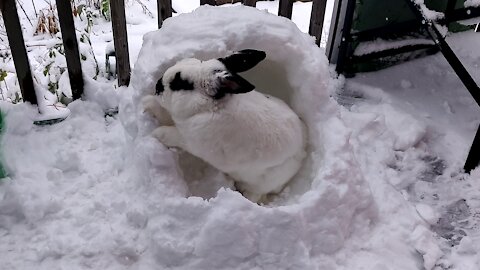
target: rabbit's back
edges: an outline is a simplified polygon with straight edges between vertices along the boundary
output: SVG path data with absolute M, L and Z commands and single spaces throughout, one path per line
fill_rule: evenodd
M 255 91 L 244 94 L 234 96 L 220 108 L 216 111 L 194 115 L 188 120 L 177 126 L 185 138 L 189 151 L 226 172 L 238 170 L 245 167 L 262 169 L 277 166 L 304 149 L 304 130 L 302 122 L 294 112 L 282 101 L 275 98 L 266 96 Z

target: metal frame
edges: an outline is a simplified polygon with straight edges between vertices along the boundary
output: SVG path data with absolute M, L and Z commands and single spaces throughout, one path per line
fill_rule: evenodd
M 430 35 L 431 38 L 439 48 L 445 58 L 462 82 L 476 102 L 480 107 L 480 89 L 467 70 L 450 47 L 434 23 L 426 19 L 421 12 L 416 4 L 408 0 L 406 0 L 412 11 L 416 16 L 418 20 L 422 20 L 427 23 L 422 24 Z M 468 173 L 473 169 L 480 164 L 480 128 L 477 132 L 468 155 L 463 169 Z
M 354 63 L 355 60 L 362 59 L 373 59 L 408 52 L 410 48 L 405 48 L 401 50 L 388 50 L 365 56 L 353 58 L 352 42 L 369 40 L 382 34 L 387 35 L 393 32 L 399 31 L 404 33 L 425 31 L 427 37 L 431 39 L 435 45 L 427 46 L 411 46 L 412 51 L 422 49 L 429 53 L 440 51 L 479 106 L 480 106 L 480 89 L 475 81 L 463 65 L 439 31 L 436 25 L 425 18 L 417 5 L 410 0 L 405 0 L 416 18 L 414 21 L 409 21 L 396 25 L 383 27 L 360 32 L 351 32 L 352 24 L 355 8 L 356 0 L 337 0 L 335 3 L 328 41 L 326 51 L 329 62 L 336 65 L 336 69 L 338 73 L 345 73 L 347 63 Z M 458 20 L 471 18 L 480 16 L 480 9 L 459 9 L 455 10 L 456 0 L 447 1 L 446 16 L 440 23 L 449 24 Z M 464 168 L 465 172 L 469 172 L 480 164 L 480 126 L 468 155 Z M 478 23 L 475 31 L 480 31 Z
M 335 2 L 326 51 L 327 56 L 330 62 L 337 65 L 337 72 L 343 73 L 347 70 L 351 70 L 345 67 L 350 61 L 353 56 L 353 47 L 350 45 L 355 42 L 369 41 L 379 37 L 389 39 L 394 35 L 398 36 L 411 34 L 416 35 L 420 35 L 425 38 L 429 38 L 429 34 L 424 31 L 421 20 L 415 19 L 367 30 L 355 31 L 352 27 L 352 23 L 355 9 L 356 1 L 350 0 L 337 0 Z M 449 0 L 445 9 L 446 17 L 438 21 L 440 24 L 449 25 L 455 21 L 476 17 L 480 17 L 480 8 L 465 8 L 455 9 L 455 5 L 460 0 Z M 395 50 L 391 50 L 392 56 L 395 55 Z
M 472 170 L 477 166 L 479 165 L 480 159 L 480 125 L 479 128 L 478 128 L 468 155 L 464 166 L 464 170 L 469 173 Z
M 331 23 L 326 47 L 326 53 L 330 63 L 337 64 L 337 61 L 339 53 L 339 45 L 341 43 L 343 36 L 344 23 L 346 16 L 346 6 L 342 0 L 337 0 L 334 4 Z M 351 1 L 347 0 L 345 1 Z

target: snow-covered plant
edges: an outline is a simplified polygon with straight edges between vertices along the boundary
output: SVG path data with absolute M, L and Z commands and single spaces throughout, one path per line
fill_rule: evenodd
M 59 33 L 60 27 L 56 5 L 51 0 L 47 0 L 41 6 L 37 1 L 38 9 L 34 7 L 35 14 L 19 13 L 20 18 L 28 17 L 35 18 L 32 22 L 32 31 L 29 30 L 29 23 L 22 26 L 28 30 L 24 32 L 24 37 L 29 55 L 31 68 L 34 81 L 37 86 L 49 91 L 59 101 L 63 103 L 68 103 L 71 99 L 71 90 L 69 82 L 64 48 L 61 37 Z M 90 39 L 90 35 L 93 26 L 97 20 L 102 20 L 101 5 L 102 0 L 71 0 L 72 8 L 72 14 L 75 19 L 82 70 L 84 76 L 96 79 L 100 71 L 95 57 Z M 3 21 L 0 21 L 0 71 L 3 75 L 0 81 L 1 99 L 14 103 L 22 101 L 22 96 L 18 84 Z M 29 32 L 36 36 L 34 44 L 30 44 Z
M 147 15 L 152 18 L 154 18 L 154 15 L 143 2 L 139 0 L 135 0 L 135 2 L 139 4 L 142 8 L 143 13 Z
M 40 10 L 38 14 L 36 27 L 35 32 L 36 35 L 40 34 L 44 34 L 47 33 L 53 35 L 59 32 L 60 29 L 57 17 L 55 13 L 55 5 L 49 2 L 49 3 L 48 7 Z
M 36 87 L 42 88 L 42 92 L 49 92 L 48 94 L 54 96 L 63 103 L 68 103 L 71 99 L 71 90 L 60 29 L 57 8 L 54 0 L 16 0 L 20 7 L 29 5 L 34 8 L 19 8 L 19 16 L 22 23 L 24 39 L 29 58 L 32 74 Z M 94 26 L 101 24 L 109 25 L 110 15 L 110 0 L 69 0 L 72 8 L 81 61 L 82 71 L 85 77 L 96 79 L 102 74 L 94 53 L 90 38 L 94 31 Z M 5 27 L 0 12 L 0 70 L 6 74 L 0 84 L 1 95 L 0 99 L 15 103 L 22 101 L 22 97 L 16 76 Z M 134 5 L 138 8 L 140 6 L 144 14 L 153 18 L 153 14 L 145 4 L 152 4 L 141 2 L 146 0 L 127 0 L 127 4 Z M 101 32 L 105 28 L 99 27 Z
M 80 19 L 80 21 L 86 22 L 85 27 L 85 31 L 89 33 L 91 32 L 93 26 L 99 18 L 103 18 L 108 21 L 110 21 L 110 17 L 109 2 L 108 0 L 78 0 L 73 2 L 72 7 L 73 16 Z
M 71 89 L 69 84 L 67 68 L 65 56 L 65 51 L 61 39 L 58 37 L 58 43 L 49 48 L 47 54 L 40 58 L 40 61 L 45 60 L 39 65 L 42 67 L 41 74 L 44 78 L 42 80 L 50 92 L 56 95 L 59 101 L 63 103 L 67 103 L 71 100 L 72 94 Z M 82 66 L 82 71 L 85 76 L 96 79 L 99 73 L 99 67 L 93 52 L 88 34 L 84 31 L 80 36 L 78 44 L 79 46 L 80 58 Z
M 20 91 L 10 91 L 10 89 L 7 82 L 7 78 L 10 78 L 16 82 L 16 78 L 13 78 L 14 74 L 1 69 L 0 70 L 0 88 L 1 100 L 10 102 L 14 104 L 21 102 L 23 100 Z
M 110 1 L 108 0 L 101 0 L 101 4 L 100 9 L 101 13 L 106 20 L 109 21 L 111 20 L 110 7 Z

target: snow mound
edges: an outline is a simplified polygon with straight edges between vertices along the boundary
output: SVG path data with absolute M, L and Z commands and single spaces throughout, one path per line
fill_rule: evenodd
M 352 131 L 347 127 L 342 115 L 347 113 L 331 97 L 338 82 L 331 78 L 324 51 L 316 46 L 313 38 L 303 33 L 289 20 L 256 9 L 242 6 L 225 8 L 205 6 L 187 14 L 168 19 L 160 30 L 145 35 L 144 42 L 134 69 L 128 95 L 121 103 L 120 114 L 132 146 L 133 188 L 141 192 L 139 200 L 150 218 L 146 229 L 149 233 L 153 257 L 161 266 L 185 269 L 253 269 L 258 266 L 264 269 L 314 269 L 320 266 L 337 268 L 334 257 L 344 257 L 352 251 L 351 242 L 364 236 L 377 220 L 378 208 L 355 154 L 351 139 Z M 231 184 L 218 171 L 197 161 L 185 165 L 186 156 L 167 149 L 148 134 L 158 125 L 153 119 L 144 113 L 139 105 L 142 97 L 154 93 L 155 85 L 167 68 L 184 58 L 193 57 L 204 60 L 225 56 L 231 52 L 248 48 L 266 51 L 267 59 L 244 75 L 260 91 L 279 97 L 288 103 L 306 123 L 309 129 L 309 157 L 304 167 L 282 194 L 267 206 L 255 205 L 230 188 Z M 422 137 L 421 127 L 413 127 L 413 134 L 407 130 L 393 138 L 395 148 L 408 148 Z M 422 239 L 421 254 L 428 258 L 427 267 L 438 257 L 438 252 L 431 253 L 423 247 L 432 245 L 431 236 L 424 227 L 418 226 L 416 239 Z M 412 206 L 408 233 L 421 222 Z M 369 255 L 386 264 L 373 264 L 379 267 L 392 263 L 381 252 Z M 395 252 L 401 250 L 409 255 L 416 249 L 397 243 Z M 386 128 L 411 118 L 404 117 L 388 120 Z M 392 243 L 405 237 L 405 230 L 393 237 Z M 417 263 L 413 262 L 397 262 L 403 267 L 411 267 Z M 396 202 L 403 205 L 403 198 L 396 196 Z M 383 227 L 380 236 L 389 230 Z M 371 247 L 378 247 L 378 242 Z
M 333 97 L 342 85 L 340 80 L 331 79 L 323 51 L 316 46 L 312 38 L 302 33 L 289 20 L 247 7 L 239 6 L 230 8 L 206 7 L 166 20 L 161 30 L 147 34 L 133 73 L 130 88 L 120 88 L 120 120 L 105 115 L 104 110 L 114 96 L 95 94 L 102 86 L 92 82 L 87 83 L 87 94 L 93 101 L 75 101 L 68 105 L 70 116 L 56 125 L 39 127 L 32 124 L 38 109 L 30 105 L 0 105 L 7 122 L 2 145 L 10 178 L 0 180 L 0 264 L 3 269 L 209 269 L 434 269 L 444 257 L 428 224 L 442 219 L 434 209 L 408 202 L 400 190 L 411 185 L 426 168 L 420 165 L 435 162 L 433 158 L 424 159 L 419 152 L 430 134 L 428 129 L 411 114 L 395 105 L 384 91 L 359 84 L 348 86 L 363 97 L 348 110 L 337 104 Z M 184 57 L 213 58 L 244 48 L 265 50 L 269 58 L 244 75 L 262 91 L 284 99 L 302 118 L 309 128 L 309 156 L 302 169 L 285 191 L 265 206 L 254 204 L 232 189 L 226 176 L 193 157 L 169 150 L 148 134 L 157 126 L 154 119 L 142 112 L 139 103 L 143 96 L 154 92 L 154 84 L 168 67 Z M 460 242 L 456 258 L 462 259 L 474 240 L 466 238 Z M 437 170 L 424 172 L 426 180 Z

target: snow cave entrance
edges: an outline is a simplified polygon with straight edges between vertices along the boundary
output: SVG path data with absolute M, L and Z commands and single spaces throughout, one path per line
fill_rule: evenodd
M 186 152 L 179 151 L 177 162 L 179 168 L 188 188 L 189 196 L 201 197 L 205 199 L 209 199 L 215 197 L 218 190 L 223 187 L 236 190 L 233 179 L 200 159 Z M 302 119 L 301 113 L 297 111 L 292 101 L 295 97 L 295 88 L 288 80 L 288 72 L 284 65 L 288 63 L 269 58 L 270 53 L 266 50 L 267 58 L 252 69 L 240 74 L 243 77 L 256 86 L 256 91 L 279 98 L 289 105 Z M 308 177 L 310 168 L 307 164 L 311 164 L 310 155 L 312 151 L 307 145 L 307 157 L 303 162 L 302 168 L 299 171 L 285 187 L 281 193 L 269 195 L 264 203 L 276 202 L 276 204 L 282 204 L 287 202 L 290 197 L 300 195 L 310 189 L 312 178 Z
M 321 167 L 323 148 L 323 134 L 321 125 L 332 116 L 329 112 L 333 109 L 330 94 L 335 84 L 331 78 L 325 51 L 317 46 L 314 38 L 300 31 L 292 21 L 254 8 L 242 6 L 227 8 L 218 8 L 203 6 L 193 12 L 167 19 L 159 30 L 146 34 L 139 56 L 132 74 L 132 79 L 129 89 L 133 90 L 133 104 L 137 118 L 125 117 L 124 123 L 133 138 L 139 137 L 149 137 L 151 133 L 158 125 L 153 119 L 146 116 L 138 105 L 143 97 L 154 93 L 156 83 L 168 68 L 185 58 L 196 58 L 200 60 L 206 60 L 224 57 L 236 51 L 247 49 L 260 50 L 266 52 L 266 58 L 256 66 L 248 71 L 239 74 L 255 86 L 257 91 L 281 99 L 292 108 L 307 126 L 307 157 L 303 162 L 303 166 L 278 196 L 273 196 L 266 201 L 275 201 L 275 205 L 288 204 L 312 188 L 318 177 L 315 170 Z M 194 196 L 206 199 L 216 197 L 220 187 L 235 189 L 232 179 L 196 157 L 179 150 L 175 153 L 169 150 L 166 154 L 173 156 L 177 176 L 172 176 L 178 184 L 183 186 L 185 197 Z M 154 172 L 149 178 L 153 183 L 166 174 L 153 164 L 151 168 Z M 130 108 L 126 107 L 123 112 L 129 112 Z

